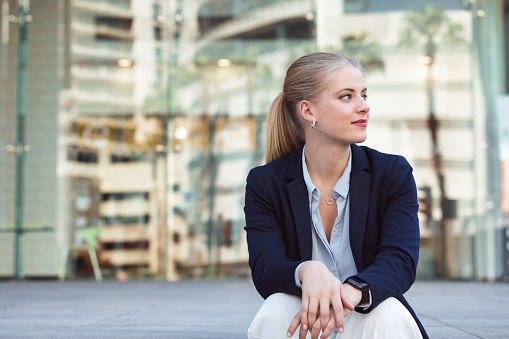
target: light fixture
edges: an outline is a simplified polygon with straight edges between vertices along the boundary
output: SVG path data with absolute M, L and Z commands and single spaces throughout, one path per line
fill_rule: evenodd
M 179 23 L 183 21 L 184 17 L 182 14 L 176 14 L 174 18 L 175 22 Z
M 478 11 L 477 9 L 476 16 L 480 18 L 485 17 L 486 14 L 484 10 L 483 9 L 479 9 Z
M 231 66 L 232 63 L 230 59 L 218 59 L 216 63 L 218 67 L 227 67 Z
M 305 14 L 305 16 L 306 20 L 311 21 L 313 21 L 315 17 L 315 15 L 311 12 L 309 12 Z
M 119 59 L 117 62 L 117 64 L 119 67 L 126 68 L 132 67 L 133 63 L 133 61 L 129 59 Z
M 187 131 L 186 127 L 182 126 L 180 126 L 175 130 L 174 135 L 176 139 L 181 140 L 185 139 L 187 135 Z

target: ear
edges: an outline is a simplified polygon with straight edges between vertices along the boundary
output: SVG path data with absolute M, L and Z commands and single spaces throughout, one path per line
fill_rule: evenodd
M 311 124 L 313 121 L 317 121 L 317 117 L 315 115 L 311 110 L 312 104 L 307 100 L 302 100 L 299 104 L 299 111 L 302 117 Z

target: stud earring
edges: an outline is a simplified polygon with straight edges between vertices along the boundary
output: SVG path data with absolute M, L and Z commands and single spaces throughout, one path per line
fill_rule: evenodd
M 315 119 L 314 121 L 313 119 L 311 126 L 313 129 L 315 127 L 316 123 Z

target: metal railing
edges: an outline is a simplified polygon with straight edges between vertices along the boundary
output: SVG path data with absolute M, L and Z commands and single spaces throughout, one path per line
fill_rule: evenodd
M 131 0 L 74 0 L 73 5 L 93 6 L 97 6 L 97 4 L 100 4 L 104 6 L 120 8 L 121 9 L 130 11 L 131 5 Z
M 272 22 L 282 21 L 287 19 L 305 15 L 305 14 L 314 10 L 312 1 L 306 0 L 289 0 L 274 3 L 269 1 L 263 1 L 255 7 L 245 11 L 231 20 L 226 21 L 216 26 L 208 33 L 204 35 L 203 40 L 218 40 L 248 31 L 254 28 L 262 26 Z

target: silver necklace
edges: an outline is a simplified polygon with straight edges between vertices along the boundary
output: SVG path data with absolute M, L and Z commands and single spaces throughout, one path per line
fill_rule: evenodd
M 332 205 L 334 201 L 334 199 L 332 198 L 326 199 L 328 198 L 325 198 L 321 193 L 321 197 L 323 197 L 326 201 L 327 205 Z

